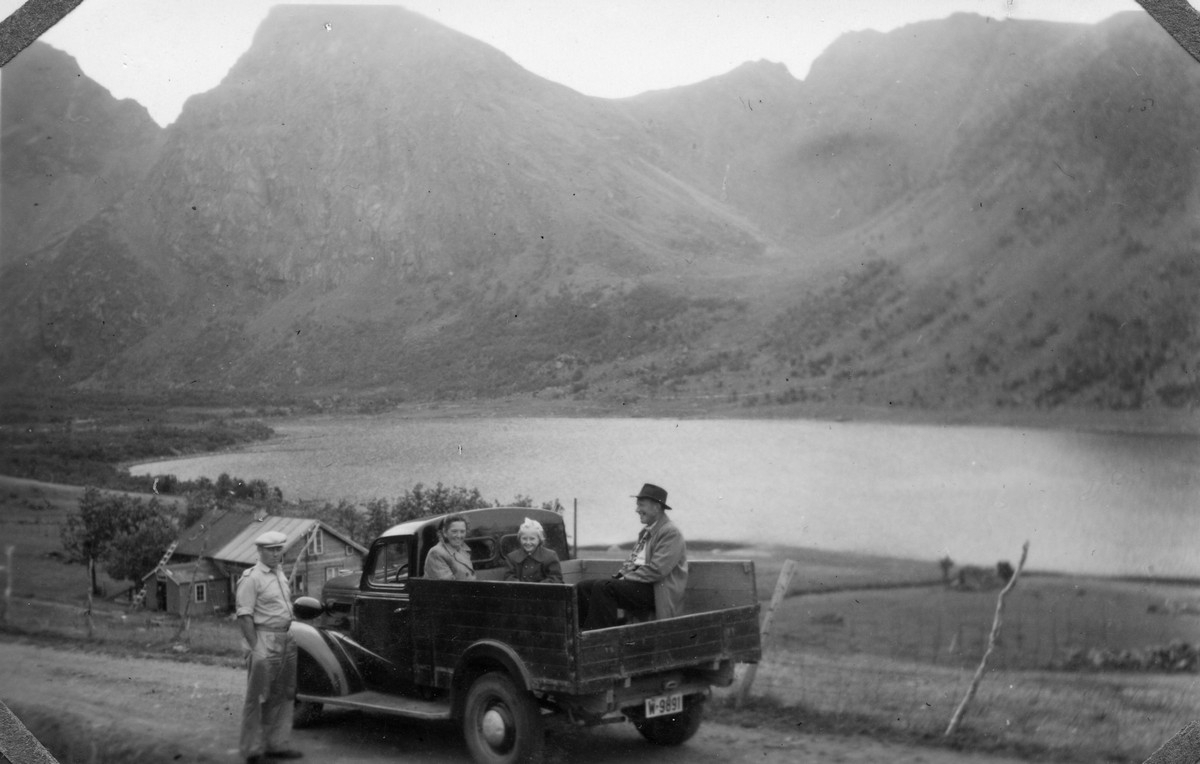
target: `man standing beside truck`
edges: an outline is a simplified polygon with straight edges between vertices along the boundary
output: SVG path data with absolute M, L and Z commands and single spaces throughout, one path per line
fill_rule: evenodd
M 618 572 L 608 579 L 588 579 L 577 584 L 580 626 L 584 630 L 604 628 L 619 624 L 618 609 L 639 612 L 653 612 L 655 618 L 660 619 L 680 614 L 688 573 L 686 545 L 683 535 L 665 513 L 672 508 L 667 503 L 667 490 L 647 482 L 635 497 L 637 514 L 644 527 L 640 533 L 634 550 Z
M 248 653 L 248 676 L 239 749 L 247 764 L 255 764 L 271 759 L 292 759 L 301 757 L 302 753 L 288 747 L 293 721 L 293 707 L 297 678 L 297 646 L 289 632 L 293 616 L 290 588 L 281 566 L 287 537 L 278 531 L 267 531 L 255 539 L 260 561 L 244 572 L 237 585 L 236 616 Z

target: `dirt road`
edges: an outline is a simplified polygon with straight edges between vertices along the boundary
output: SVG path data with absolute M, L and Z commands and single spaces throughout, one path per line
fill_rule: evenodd
M 0 638 L 0 697 L 51 748 L 47 736 L 72 739 L 71 753 L 80 760 L 89 760 L 93 754 L 120 751 L 144 764 L 237 763 L 236 741 L 245 675 L 235 668 L 159 659 L 128 658 L 40 645 Z M 629 724 L 550 735 L 547 748 L 548 764 L 598 764 L 649 759 L 667 764 L 791 764 L 796 761 L 909 764 L 1017 764 L 1015 759 L 882 743 L 865 738 L 830 737 L 706 722 L 697 736 L 680 748 L 650 748 Z M 470 760 L 457 729 L 449 725 L 419 725 L 386 717 L 334 712 L 316 728 L 295 731 L 294 743 L 307 754 L 304 761 L 325 764 L 376 764 L 402 762 L 461 764 Z

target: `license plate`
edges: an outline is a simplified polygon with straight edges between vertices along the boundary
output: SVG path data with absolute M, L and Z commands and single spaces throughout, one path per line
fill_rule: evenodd
M 656 696 L 645 699 L 645 717 L 650 718 L 678 713 L 683 710 L 683 695 L 679 693 Z

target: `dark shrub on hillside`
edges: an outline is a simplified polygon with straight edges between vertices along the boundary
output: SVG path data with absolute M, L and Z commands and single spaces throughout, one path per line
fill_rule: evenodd
M 1099 648 L 1070 650 L 1053 668 L 1067 671 L 1125 671 L 1175 673 L 1192 673 L 1200 671 L 1200 648 L 1182 641 L 1174 641 L 1168 645 L 1139 649 L 1114 650 Z

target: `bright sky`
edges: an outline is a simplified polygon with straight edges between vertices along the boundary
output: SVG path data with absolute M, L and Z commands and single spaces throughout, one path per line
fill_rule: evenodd
M 1145 11 L 1133 0 L 401 0 L 328 0 L 323 4 L 401 5 L 491 45 L 533 73 L 591 96 L 619 97 L 696 82 L 728 72 L 744 62 L 764 59 L 785 64 L 793 76 L 804 79 L 813 60 L 842 33 L 870 29 L 886 32 L 915 21 L 942 18 L 961 10 L 997 19 L 1034 19 L 1094 23 L 1126 10 Z M 269 7 L 291 0 L 85 0 L 41 39 L 75 57 L 85 74 L 107 87 L 116 98 L 136 98 L 162 126 L 174 122 L 188 96 L 214 88 L 246 49 Z M 0 0 L 0 17 L 8 17 L 24 0 Z

